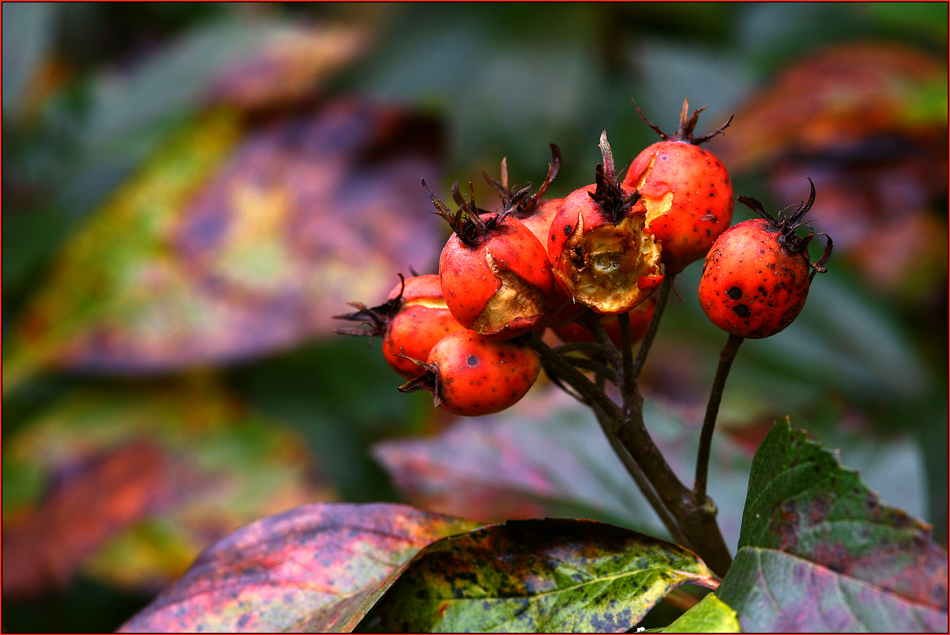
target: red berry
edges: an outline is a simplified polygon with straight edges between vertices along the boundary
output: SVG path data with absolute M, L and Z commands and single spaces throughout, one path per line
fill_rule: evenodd
M 575 301 L 603 314 L 625 313 L 644 300 L 663 281 L 659 266 L 661 251 L 653 237 L 643 231 L 646 212 L 636 192 L 623 188 L 616 180 L 612 156 L 604 133 L 600 140 L 605 163 L 597 165 L 596 184 L 578 189 L 565 198 L 563 207 L 552 222 L 547 245 L 556 281 Z
M 554 218 L 563 206 L 564 199 L 543 199 L 542 197 L 560 170 L 561 156 L 559 148 L 555 144 L 551 144 L 552 158 L 547 175 L 536 193 L 529 196 L 522 196 L 515 205 L 509 205 L 520 195 L 509 186 L 506 158 L 501 161 L 501 181 L 497 181 L 483 171 L 486 180 L 498 190 L 505 206 L 509 208 L 509 214 L 518 220 L 534 234 L 545 248 L 547 254 L 547 238 Z M 541 326 L 563 325 L 572 322 L 586 310 L 582 305 L 578 305 L 555 283 L 551 293 L 546 297 L 544 314 L 539 322 Z
M 680 129 L 673 135 L 667 135 L 646 121 L 665 140 L 653 144 L 639 154 L 632 163 L 623 182 L 625 187 L 638 190 L 647 213 L 646 230 L 660 242 L 662 247 L 661 261 L 665 264 L 667 273 L 678 273 L 691 263 L 704 257 L 715 240 L 731 223 L 734 205 L 731 180 L 724 166 L 716 156 L 698 145 L 727 128 L 729 121 L 715 133 L 696 139 L 692 134 L 701 108 L 694 112 L 691 118 L 687 119 L 688 101 L 684 101 Z
M 558 212 L 562 209 L 564 203 L 564 199 L 560 198 L 558 199 L 547 199 L 539 201 L 532 209 L 531 213 L 526 215 L 514 215 L 518 220 L 534 234 L 545 248 L 551 225 Z
M 353 335 L 378 336 L 383 338 L 382 349 L 385 361 L 399 374 L 408 379 L 418 377 L 424 370 L 414 360 L 425 361 L 432 347 L 445 336 L 463 328 L 450 313 L 442 295 L 439 275 L 429 274 L 402 279 L 391 292 L 386 303 L 370 308 L 358 303 L 350 303 L 359 311 L 333 317 L 370 324 L 369 329 L 334 329 L 339 333 Z
M 799 314 L 806 300 L 811 280 L 815 272 L 825 272 L 824 266 L 831 254 L 832 243 L 829 237 L 823 257 L 816 263 L 810 263 L 807 250 L 812 234 L 802 237 L 794 233 L 798 223 L 814 201 L 815 190 L 812 184 L 810 199 L 788 217 L 782 212 L 775 218 L 768 214 L 758 200 L 740 196 L 739 200 L 764 217 L 743 222 L 728 229 L 715 241 L 706 258 L 698 291 L 701 306 L 710 320 L 720 328 L 732 334 L 755 339 L 768 337 L 785 329 Z
M 545 248 L 528 229 L 505 211 L 498 213 L 487 213 L 477 209 L 473 203 L 467 203 L 454 215 L 429 191 L 430 196 L 439 212 L 451 222 L 455 231 L 442 251 L 439 268 L 443 293 L 449 310 L 459 323 L 487 337 L 502 339 L 517 337 L 533 329 L 543 315 L 547 296 L 552 292 L 554 284 Z
M 421 371 L 419 366 L 413 360 L 426 360 L 431 349 L 438 341 L 447 335 L 464 328 L 454 318 L 448 309 L 441 291 L 441 283 L 438 275 L 430 274 L 407 279 L 402 299 L 402 306 L 390 323 L 390 328 L 384 336 L 382 348 L 385 359 L 394 370 L 408 379 L 417 377 Z M 390 300 L 399 295 L 398 287 L 390 295 Z
M 425 365 L 425 374 L 399 387 L 404 393 L 425 389 L 433 393 L 435 405 L 460 416 L 477 416 L 495 413 L 510 407 L 524 396 L 536 380 L 540 370 L 540 357 L 521 340 L 499 340 L 486 338 L 470 330 L 463 330 L 451 334 L 440 340 L 432 349 Z

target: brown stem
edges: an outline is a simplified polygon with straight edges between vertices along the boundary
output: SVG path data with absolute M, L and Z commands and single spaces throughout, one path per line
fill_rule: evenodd
M 623 377 L 623 419 L 617 422 L 615 433 L 660 496 L 662 504 L 675 519 L 681 535 L 685 538 L 684 542 L 700 555 L 711 569 L 723 576 L 731 565 L 732 559 L 715 519 L 715 509 L 695 504 L 688 490 L 677 477 L 654 442 L 644 424 L 643 415 L 643 398 L 636 379 L 646 355 L 642 344 L 635 363 L 630 340 L 629 321 L 620 319 L 622 341 L 623 367 L 629 379 Z M 670 275 L 664 282 L 657 305 L 658 316 L 656 311 L 650 323 L 650 341 L 643 340 L 648 348 L 656 331 L 673 282 Z M 627 327 L 625 336 L 624 321 Z
M 595 354 L 603 354 L 603 348 L 600 344 L 592 342 L 574 342 L 556 346 L 552 349 L 557 353 L 562 354 L 579 351 L 582 352 L 587 352 Z
M 605 355 L 607 356 L 608 360 L 618 373 L 621 372 L 621 355 L 613 341 L 606 332 L 603 326 L 601 319 L 597 319 L 585 325 L 585 326 L 594 336 L 603 349 Z
M 621 392 L 623 396 L 624 410 L 628 410 L 629 406 L 633 401 L 634 395 L 638 390 L 634 373 L 634 362 L 632 352 L 633 345 L 629 311 L 617 316 L 618 320 L 621 342 L 622 355 Z
M 551 349 L 537 334 L 532 332 L 526 336 L 526 341 L 542 358 L 547 367 L 555 371 L 560 379 L 573 388 L 593 409 L 610 443 L 627 470 L 635 480 L 674 538 L 693 549 L 717 575 L 724 575 L 731 564 L 731 557 L 722 537 L 713 513 L 707 508 L 694 504 L 690 491 L 677 477 L 650 436 L 643 422 L 643 400 L 636 383 L 632 383 L 632 393 L 624 396 L 625 402 L 623 411 L 604 393 L 602 379 L 596 384 Z M 633 352 L 627 347 L 622 353 L 630 358 Z
M 633 364 L 633 379 L 638 379 L 640 375 L 647 356 L 651 347 L 664 311 L 677 273 L 667 273 L 661 285 L 655 308 L 646 332 L 641 342 L 636 359 Z
M 712 570 L 722 577 L 731 565 L 732 559 L 716 521 L 714 508 L 705 505 L 701 506 L 694 503 L 690 490 L 683 485 L 675 475 L 643 424 L 642 411 L 642 398 L 639 396 L 627 415 L 611 429 L 653 485 L 664 506 L 675 519 L 687 545 L 701 557 Z
M 568 356 L 564 358 L 569 363 L 575 367 L 594 372 L 598 377 L 602 377 L 616 385 L 618 382 L 618 377 L 617 373 L 614 369 L 603 363 L 584 357 Z
M 543 361 L 556 371 L 561 379 L 569 384 L 589 404 L 600 408 L 613 419 L 620 419 L 620 408 L 586 376 L 557 354 L 537 333 L 531 331 L 526 336 L 526 341 L 541 357 Z
M 700 437 L 693 494 L 693 500 L 696 505 L 703 506 L 707 505 L 706 488 L 712 436 L 714 431 L 725 383 L 739 347 L 744 340 L 742 336 L 730 334 L 725 345 L 720 354 L 718 367 L 715 375 Z

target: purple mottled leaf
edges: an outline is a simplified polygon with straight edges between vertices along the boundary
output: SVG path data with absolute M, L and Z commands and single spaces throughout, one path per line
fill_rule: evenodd
M 443 230 L 419 181 L 421 176 L 439 179 L 440 127 L 433 120 L 354 99 L 337 99 L 298 113 L 274 117 L 252 126 L 221 109 L 172 135 L 164 148 L 97 213 L 88 226 L 74 235 L 17 327 L 3 371 L 11 386 L 43 366 L 112 373 L 159 373 L 204 364 L 234 362 L 281 350 L 330 333 L 333 315 L 349 302 L 384 297 L 398 280 L 397 272 L 432 270 L 444 240 Z
M 350 632 L 419 550 L 439 538 L 473 529 L 475 524 L 419 511 L 400 504 L 316 504 L 303 506 L 256 522 L 215 543 L 200 556 L 185 575 L 162 592 L 150 605 L 124 624 L 119 632 L 262 632 L 285 631 L 310 632 Z
M 841 465 L 836 455 L 808 439 L 802 430 L 792 430 L 787 420 L 775 424 L 757 452 L 753 463 L 737 557 L 717 594 L 739 613 L 740 622 L 745 630 L 855 630 L 947 630 L 949 557 L 930 537 L 930 526 L 899 509 L 884 505 L 855 472 Z
M 738 613 L 741 626 L 745 632 L 948 632 L 948 613 L 926 605 L 912 602 L 887 590 L 779 551 L 746 547 L 739 552 L 717 595 Z

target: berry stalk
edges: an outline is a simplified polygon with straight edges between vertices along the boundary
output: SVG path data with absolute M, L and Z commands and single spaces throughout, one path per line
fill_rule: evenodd
M 621 413 L 620 408 L 600 389 L 587 377 L 557 353 L 534 331 L 530 331 L 525 337 L 526 343 L 537 352 L 547 367 L 551 369 L 558 375 L 558 379 L 567 383 L 581 396 L 586 404 L 600 409 L 612 419 L 619 420 Z
M 591 322 L 587 326 L 588 330 L 594 335 L 609 362 L 618 373 L 622 372 L 622 357 L 620 352 L 614 343 L 606 332 L 600 319 Z M 616 381 L 614 385 L 619 385 Z
M 718 575 L 724 575 L 731 564 L 731 558 L 713 514 L 704 506 L 695 504 L 690 491 L 677 477 L 648 432 L 643 421 L 643 400 L 635 379 L 629 383 L 620 376 L 620 384 L 630 391 L 623 394 L 623 409 L 610 399 L 603 390 L 603 375 L 596 384 L 550 347 L 535 332 L 526 335 L 526 341 L 544 360 L 546 368 L 556 373 L 557 379 L 572 387 L 593 410 L 614 451 L 675 540 L 694 550 Z M 630 369 L 633 363 L 632 346 L 622 346 L 620 367 Z
M 745 338 L 735 334 L 729 334 L 726 344 L 720 354 L 718 367 L 715 375 L 700 437 L 693 494 L 693 501 L 696 505 L 704 506 L 708 503 L 706 493 L 708 469 L 711 447 L 711 442 L 725 384 L 739 347 Z
M 633 364 L 632 373 L 634 380 L 638 379 L 640 375 L 655 336 L 672 288 L 677 273 L 667 273 L 664 278 L 658 293 L 657 303 L 652 317 L 642 340 L 635 360 Z

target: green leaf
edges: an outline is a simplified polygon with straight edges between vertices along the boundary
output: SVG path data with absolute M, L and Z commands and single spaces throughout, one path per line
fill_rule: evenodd
M 621 528 L 588 520 L 562 519 L 512 521 L 439 541 L 421 553 L 378 606 L 384 629 L 417 632 L 621 632 L 634 626 L 669 591 L 687 582 L 714 589 L 719 580 L 695 555 L 681 547 Z
M 947 613 L 926 605 L 910 602 L 905 598 L 879 587 L 779 551 L 747 547 L 740 550 L 717 595 L 736 610 L 743 630 L 749 632 L 947 632 L 948 623 Z
M 419 550 L 438 538 L 474 529 L 475 523 L 428 514 L 403 505 L 385 504 L 315 504 L 304 506 L 254 522 L 214 544 L 197 559 L 187 573 L 120 628 L 120 632 L 236 632 L 241 631 L 350 632 Z
M 665 628 L 658 632 L 679 633 L 737 633 L 741 632 L 736 613 L 733 609 L 719 599 L 716 595 L 711 593 Z
M 803 430 L 792 430 L 787 420 L 774 425 L 754 458 L 736 561 L 716 594 L 737 610 L 744 630 L 814 630 L 852 628 L 886 629 L 877 613 L 885 603 L 896 630 L 947 629 L 948 555 L 931 540 L 929 526 L 901 510 L 881 504 L 855 471 L 842 467 L 835 454 L 807 439 Z

